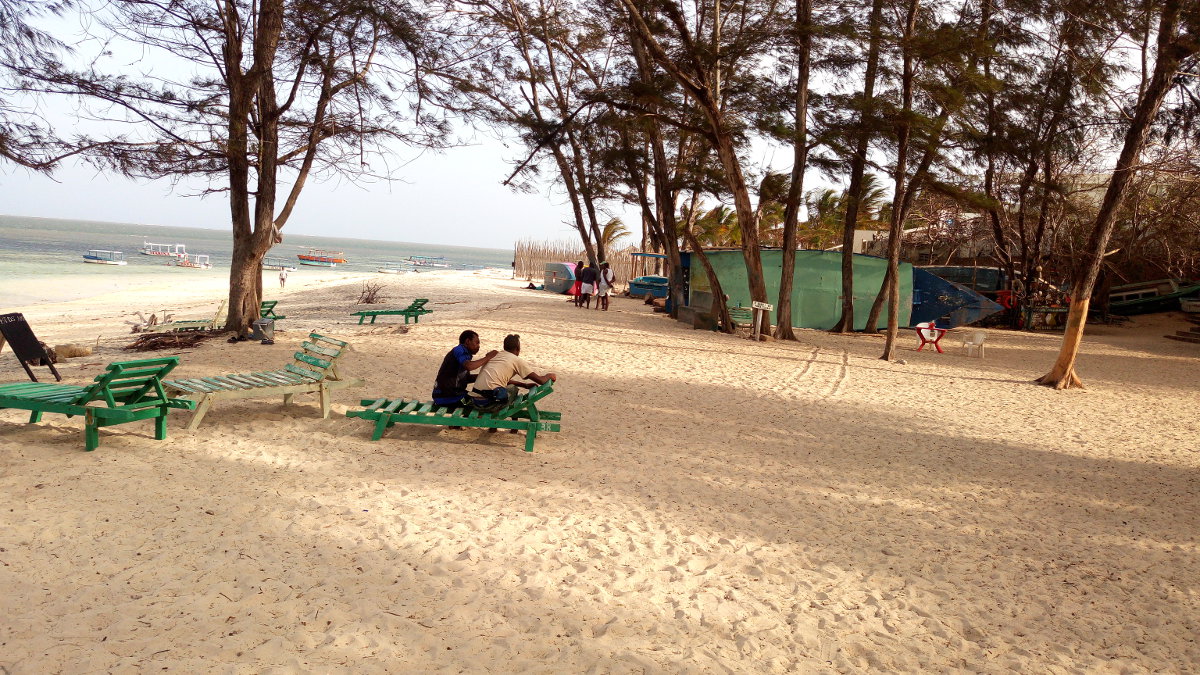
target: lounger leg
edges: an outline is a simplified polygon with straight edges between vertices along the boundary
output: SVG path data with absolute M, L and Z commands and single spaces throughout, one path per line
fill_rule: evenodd
M 294 394 L 289 393 L 284 395 L 284 406 L 290 406 L 293 400 Z
M 167 410 L 163 409 L 161 415 L 154 420 L 155 426 L 155 440 L 165 440 L 167 437 Z
M 42 412 L 38 411 L 32 411 L 30 416 L 29 423 L 36 423 L 41 421 Z
M 373 441 L 377 441 L 381 439 L 385 429 L 389 426 L 388 423 L 390 420 L 390 415 L 385 414 L 381 414 L 376 423 L 374 431 L 371 440 Z
M 536 429 L 538 422 L 531 422 L 527 430 L 527 437 L 525 445 L 525 451 L 531 453 L 534 451 L 534 444 L 537 432 Z
M 191 431 L 196 430 L 211 404 L 212 399 L 206 394 L 201 399 L 194 412 L 186 430 Z
M 322 419 L 329 419 L 331 405 L 330 404 L 330 394 L 327 386 L 322 381 L 319 391 L 320 404 L 322 412 Z
M 93 421 L 89 421 L 85 426 L 85 451 L 93 451 L 99 446 L 98 428 Z

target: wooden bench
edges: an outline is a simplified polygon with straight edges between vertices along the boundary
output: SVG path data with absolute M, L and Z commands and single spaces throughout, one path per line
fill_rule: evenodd
M 356 378 L 343 379 L 338 371 L 338 359 L 350 348 L 347 342 L 312 332 L 294 355 L 294 361 L 277 370 L 165 381 L 163 385 L 169 393 L 183 399 L 196 402 L 196 409 L 186 429 L 195 430 L 214 401 L 224 399 L 256 398 L 282 395 L 284 405 L 289 405 L 296 393 L 318 393 L 322 418 L 328 418 L 330 413 L 330 392 L 362 384 L 364 380 Z
M 274 310 L 279 301 L 273 301 L 263 300 L 260 305 L 260 318 L 269 318 L 278 321 L 285 319 L 287 315 L 277 315 Z
M 363 324 L 365 319 L 370 316 L 372 325 L 378 316 L 400 315 L 405 317 L 405 324 L 409 323 L 411 317 L 415 323 L 419 323 L 419 316 L 431 313 L 433 311 L 424 307 L 429 301 L 428 299 L 416 299 L 411 303 L 409 307 L 402 309 L 394 309 L 364 310 L 352 313 L 352 316 L 359 316 L 359 325 Z
M 85 449 L 92 452 L 99 444 L 98 428 L 145 419 L 155 419 L 155 439 L 164 440 L 167 434 L 166 417 L 170 409 L 192 409 L 195 404 L 190 401 L 170 398 L 164 392 L 162 378 L 179 364 L 177 358 L 168 357 L 112 363 L 88 386 L 27 382 L 0 385 L 0 408 L 31 410 L 30 423 L 40 422 L 43 412 L 63 414 L 69 417 L 79 415 L 85 417 Z M 104 405 L 88 405 L 97 401 Z
M 486 412 L 473 408 L 460 408 L 452 410 L 434 403 L 400 399 L 364 399 L 360 403 L 365 409 L 347 411 L 347 417 L 355 417 L 375 421 L 375 426 L 371 441 L 379 440 L 386 429 L 397 423 L 406 423 L 498 429 L 514 429 L 527 431 L 525 452 L 533 452 L 537 431 L 559 432 L 561 413 L 538 410 L 536 402 L 552 393 L 553 382 L 547 382 L 517 396 L 506 406 L 493 412 Z
M 753 310 L 750 308 L 739 307 L 728 307 L 729 314 L 734 324 L 743 325 L 752 325 L 753 321 Z

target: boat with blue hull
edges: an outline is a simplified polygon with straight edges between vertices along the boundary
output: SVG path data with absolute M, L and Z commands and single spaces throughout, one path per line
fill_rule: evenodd
M 92 249 L 86 252 L 83 256 L 84 262 L 87 263 L 124 266 L 128 264 L 124 252 L 108 250 Z

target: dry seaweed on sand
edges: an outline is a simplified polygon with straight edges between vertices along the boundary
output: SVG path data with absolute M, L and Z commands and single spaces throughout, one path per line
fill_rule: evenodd
M 159 333 L 151 334 L 145 334 L 123 349 L 139 351 L 152 351 L 193 347 L 203 341 L 215 337 L 215 333 L 195 331 L 197 332 L 188 332 L 163 334 Z

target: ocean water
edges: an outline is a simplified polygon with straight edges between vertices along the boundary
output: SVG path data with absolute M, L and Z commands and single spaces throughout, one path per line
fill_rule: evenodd
M 0 215 L 0 307 L 87 297 L 91 279 L 119 273 L 123 279 L 144 279 L 148 283 L 165 275 L 228 277 L 231 260 L 232 236 L 230 230 L 219 230 Z M 508 250 L 284 234 L 285 241 L 271 250 L 268 255 L 298 263 L 297 255 L 313 248 L 344 252 L 347 261 L 331 271 L 373 272 L 381 268 L 398 268 L 408 256 L 443 256 L 450 269 L 510 268 L 513 252 Z M 166 244 L 185 244 L 188 254 L 207 254 L 214 267 L 208 271 L 167 266 L 163 258 L 138 254 L 143 242 Z M 117 250 L 125 253 L 129 264 L 120 267 L 84 263 L 82 256 L 89 249 Z M 76 277 L 79 282 L 70 293 L 51 296 L 37 291 L 37 280 L 50 277 Z M 331 269 L 297 265 L 297 271 L 289 274 L 329 274 Z

